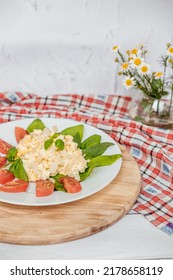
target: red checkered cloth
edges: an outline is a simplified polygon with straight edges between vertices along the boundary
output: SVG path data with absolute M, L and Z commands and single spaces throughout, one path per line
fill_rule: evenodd
M 128 114 L 128 109 L 131 99 L 130 97 L 126 97 L 111 95 L 92 95 L 62 94 L 42 97 L 32 94 L 26 94 L 18 92 L 12 92 L 8 93 L 0 93 L 0 123 L 26 118 L 41 117 L 60 117 L 73 119 L 85 123 L 87 123 L 100 129 L 107 133 L 120 144 L 125 145 L 138 164 L 141 172 L 142 180 L 142 186 L 140 194 L 133 208 L 137 212 L 142 214 L 154 225 L 169 235 L 173 235 L 173 131 L 150 127 L 136 122 L 129 119 Z

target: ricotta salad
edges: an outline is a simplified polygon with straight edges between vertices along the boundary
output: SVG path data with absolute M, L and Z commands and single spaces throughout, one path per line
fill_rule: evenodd
M 96 134 L 92 135 L 83 141 L 84 125 L 80 124 L 65 129 L 60 132 L 56 126 L 49 128 L 45 126 L 41 119 L 34 119 L 27 128 L 15 127 L 14 133 L 17 145 L 13 146 L 5 141 L 4 139 L 0 139 L 0 191 L 12 193 L 22 192 L 26 192 L 30 182 L 34 182 L 36 186 L 36 196 L 41 197 L 50 195 L 55 191 L 61 191 L 73 194 L 81 191 L 82 189 L 81 182 L 91 175 L 94 168 L 110 165 L 123 156 L 121 154 L 105 155 L 104 152 L 111 146 L 115 144 L 111 142 L 101 142 L 101 136 Z

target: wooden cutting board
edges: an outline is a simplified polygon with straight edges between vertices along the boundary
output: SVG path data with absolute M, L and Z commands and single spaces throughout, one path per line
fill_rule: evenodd
M 73 202 L 61 205 L 38 207 L 19 206 L 0 202 L 0 241 L 3 242 L 15 244 L 25 244 L 32 245 L 60 243 L 85 237 L 96 233 L 108 227 L 123 217 L 131 208 L 137 199 L 140 189 L 141 178 L 139 169 L 133 157 L 121 146 L 123 161 L 121 169 L 117 177 L 107 186 L 102 190 L 92 196 Z

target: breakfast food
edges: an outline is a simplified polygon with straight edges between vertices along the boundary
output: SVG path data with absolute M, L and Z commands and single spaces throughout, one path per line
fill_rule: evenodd
M 96 134 L 92 135 L 86 139 L 82 141 L 84 128 L 84 125 L 82 124 L 67 128 L 61 131 L 60 132 L 56 126 L 50 128 L 46 127 L 41 119 L 34 119 L 26 129 L 21 127 L 15 127 L 14 131 L 17 145 L 13 146 L 2 139 L 0 139 L 0 161 L 0 191 L 9 192 L 21 192 L 26 191 L 29 185 L 29 182 L 35 182 L 36 188 L 36 197 L 45 196 L 49 195 L 55 191 L 62 191 L 70 193 L 75 193 L 82 190 L 81 182 L 91 175 L 94 168 L 101 166 L 109 165 L 113 163 L 121 157 L 121 154 L 107 155 L 103 155 L 107 148 L 115 144 L 111 142 L 101 142 L 101 136 Z

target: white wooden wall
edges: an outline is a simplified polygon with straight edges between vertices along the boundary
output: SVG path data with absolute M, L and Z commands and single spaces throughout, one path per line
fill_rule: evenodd
M 164 52 L 166 42 L 173 42 L 173 0 L 0 0 L 0 91 L 19 91 L 32 92 L 41 95 L 60 93 L 96 93 L 107 94 L 112 93 L 127 94 L 121 84 L 121 79 L 116 77 L 116 65 L 114 62 L 114 54 L 111 50 L 113 45 L 118 44 L 124 50 L 132 48 L 141 43 L 147 45 L 149 51 L 148 60 L 156 70 L 161 67 L 158 62 L 160 54 Z

